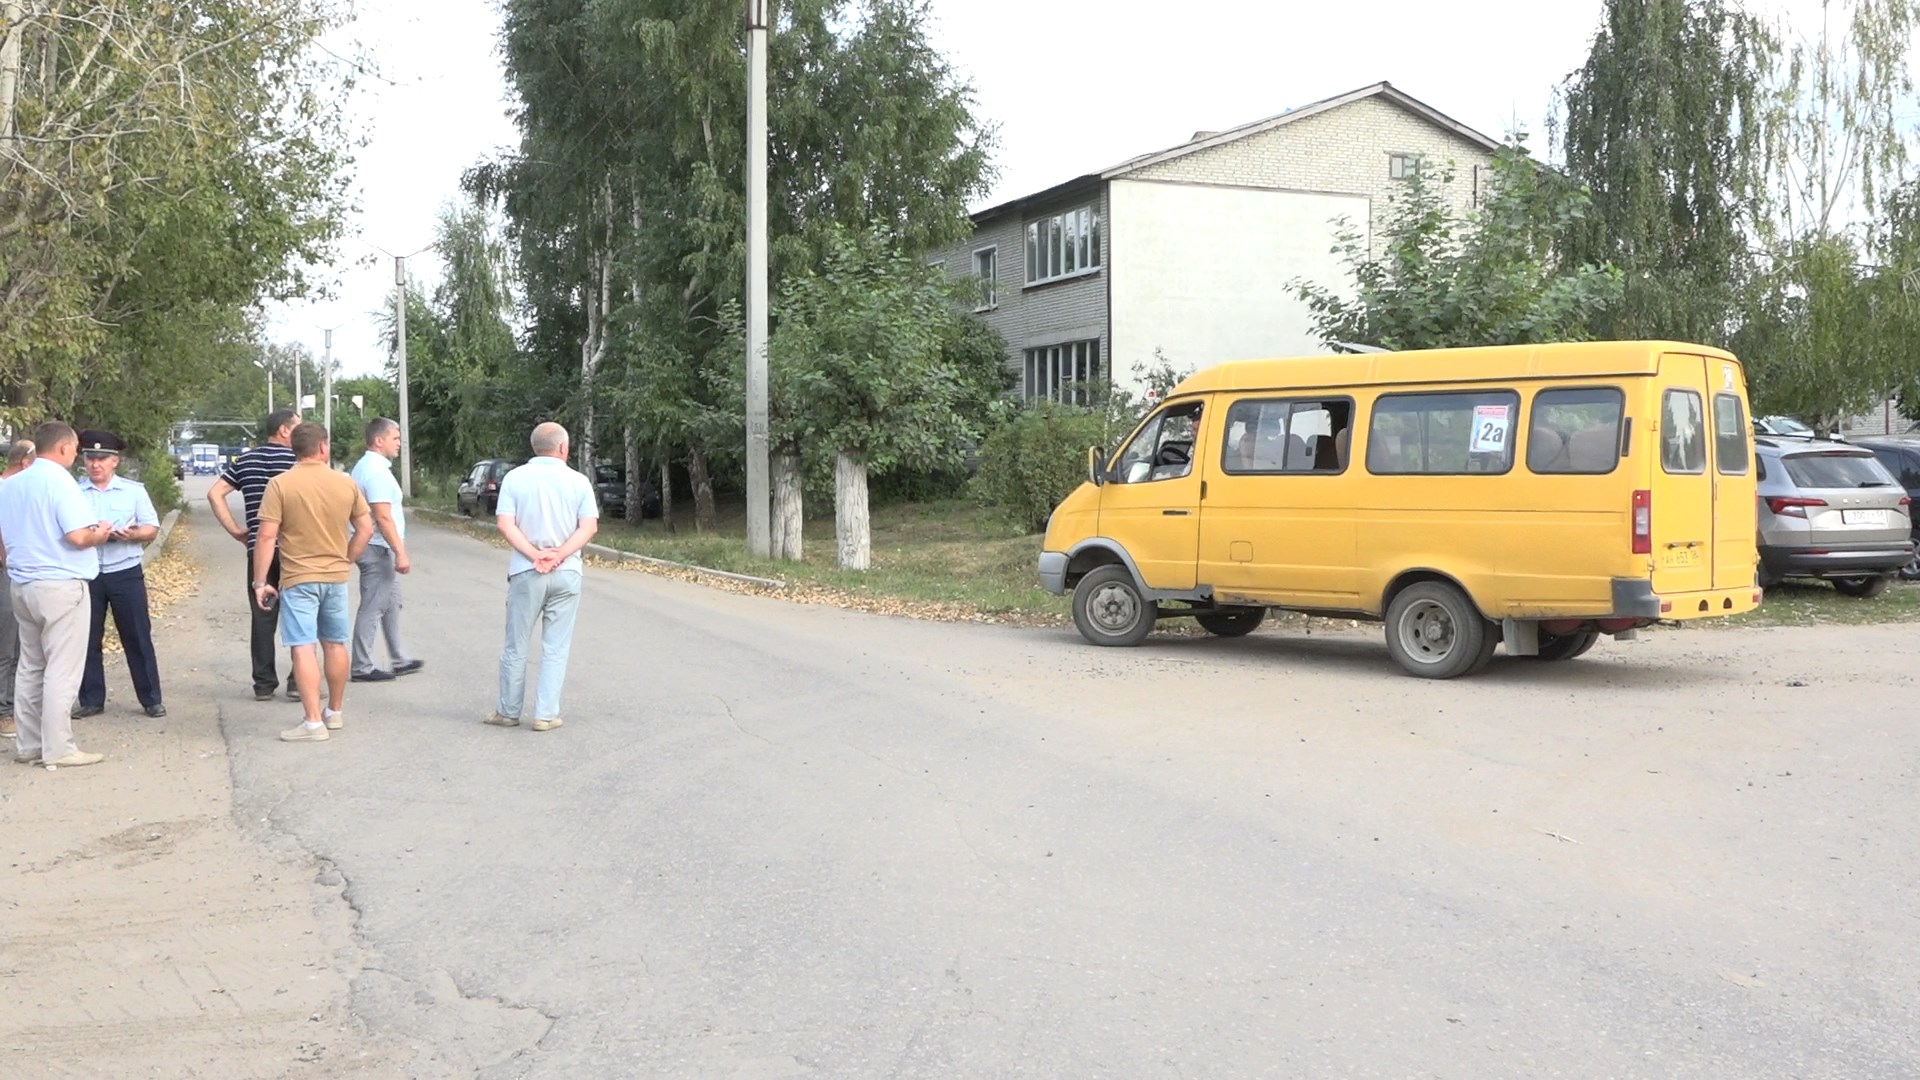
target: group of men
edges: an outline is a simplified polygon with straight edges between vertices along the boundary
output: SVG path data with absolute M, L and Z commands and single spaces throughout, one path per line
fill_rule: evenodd
M 401 446 L 398 424 L 377 418 L 365 430 L 366 453 L 346 476 L 329 468 L 329 432 L 287 410 L 267 418 L 268 442 L 240 456 L 224 470 L 208 495 L 212 511 L 229 534 L 246 545 L 254 691 L 257 700 L 271 700 L 278 689 L 274 631 L 292 654 L 286 696 L 303 704 L 304 722 L 279 734 L 287 742 L 322 742 L 344 727 L 346 683 L 385 681 L 421 670 L 423 664 L 402 646 L 400 576 L 409 574 L 403 491 L 391 468 Z M 497 501 L 497 525 L 513 549 L 509 570 L 506 642 L 501 659 L 499 700 L 484 722 L 499 726 L 518 726 L 524 704 L 527 655 L 534 626 L 542 626 L 542 664 L 536 684 L 533 730 L 546 731 L 562 726 L 559 705 L 582 575 L 580 552 L 597 531 L 598 511 L 591 482 L 565 464 L 570 443 L 563 427 L 550 423 L 537 426 L 530 440 L 535 457 L 503 479 Z M 358 612 L 349 627 L 347 585 L 352 568 L 358 567 L 361 597 Z M 234 522 L 226 500 L 236 490 L 244 497 L 245 525 Z M 372 654 L 379 637 L 384 637 L 390 667 L 375 667 Z
M 9 704 L 0 720 L 0 735 L 14 736 L 16 762 L 70 767 L 97 764 L 105 755 L 78 749 L 72 722 L 104 712 L 106 699 L 103 647 L 106 616 L 112 613 L 140 704 L 149 717 L 165 716 L 143 567 L 143 548 L 158 535 L 159 518 L 143 485 L 116 475 L 124 442 L 108 431 L 77 432 L 63 421 L 40 424 L 32 439 L 11 443 L 0 482 L 0 557 L 6 567 L 5 613 L 0 615 L 0 692 Z M 86 477 L 77 483 L 71 471 L 77 456 L 86 456 Z
M 331 469 L 328 430 L 285 409 L 266 418 L 264 442 L 225 467 L 208 497 L 213 514 L 227 532 L 246 547 L 253 689 L 257 700 L 272 700 L 278 690 L 275 632 L 292 653 L 286 696 L 303 704 L 303 722 L 279 736 L 289 742 L 323 742 L 343 727 L 346 683 L 387 681 L 423 668 L 402 646 L 400 577 L 409 573 L 403 491 L 391 468 L 401 444 L 397 423 L 377 418 L 365 430 L 366 453 L 347 475 Z M 124 445 L 117 436 L 49 421 L 10 447 L 0 481 L 0 558 L 8 578 L 0 603 L 0 734 L 17 738 L 14 759 L 23 764 L 90 766 L 105 756 L 76 746 L 73 723 L 105 710 L 104 626 L 112 613 L 138 699 L 147 716 L 165 716 L 141 556 L 158 534 L 158 517 L 143 485 L 116 475 Z M 561 727 L 560 697 L 581 588 L 582 550 L 597 532 L 599 511 L 590 480 L 566 465 L 570 438 L 559 424 L 543 423 L 532 432 L 533 459 L 506 475 L 497 498 L 497 526 L 510 547 L 506 629 L 496 706 L 483 719 L 490 726 L 519 726 L 525 704 L 527 662 L 534 630 L 541 629 L 542 659 L 534 691 L 533 731 Z M 357 566 L 362 594 L 357 615 L 348 621 L 347 579 Z M 245 524 L 234 521 L 226 497 L 237 490 L 243 496 Z M 374 647 L 384 636 L 389 666 L 374 665 Z M 86 457 L 86 477 L 76 482 L 71 470 L 78 456 Z

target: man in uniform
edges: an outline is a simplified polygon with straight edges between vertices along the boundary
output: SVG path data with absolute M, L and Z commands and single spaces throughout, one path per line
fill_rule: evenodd
M 110 609 L 127 661 L 135 693 L 148 717 L 165 717 L 155 651 L 152 640 L 148 596 L 143 567 L 143 548 L 158 535 L 159 518 L 143 484 L 116 475 L 124 442 L 112 432 L 91 430 L 80 432 L 81 453 L 85 459 L 86 478 L 79 485 L 94 518 L 111 523 L 110 540 L 99 548 L 100 574 L 90 583 L 91 615 L 85 669 L 73 718 L 79 719 L 103 713 L 106 700 L 103 643 L 107 615 Z
M 278 684 L 275 662 L 275 634 L 278 613 L 271 607 L 263 609 L 255 603 L 253 556 L 258 530 L 259 510 L 268 482 L 293 467 L 296 459 L 290 447 L 291 433 L 300 420 L 293 409 L 281 409 L 269 415 L 262 426 L 267 442 L 244 453 L 223 468 L 207 497 L 216 519 L 233 538 L 247 547 L 247 604 L 251 617 L 251 654 L 253 687 L 256 700 L 271 700 Z M 227 505 L 227 496 L 236 490 L 243 493 L 245 528 L 235 522 Z M 277 586 L 280 573 L 280 562 L 277 558 L 270 563 L 264 581 Z M 285 685 L 288 700 L 300 700 L 291 670 Z
M 388 418 L 375 418 L 365 428 L 366 451 L 350 472 L 371 510 L 376 532 L 359 559 L 360 602 L 355 622 L 351 656 L 351 680 L 358 682 L 384 681 L 421 670 L 424 662 L 408 656 L 401 642 L 399 622 L 402 603 L 398 576 L 410 573 L 410 563 L 405 543 L 406 527 L 402 487 L 393 474 L 392 461 L 400 452 L 400 425 Z M 373 661 L 375 638 L 384 635 L 390 668 L 378 668 Z
M 327 741 L 330 731 L 342 729 L 345 686 L 348 680 L 350 627 L 347 598 L 349 573 L 373 534 L 372 513 L 352 479 L 328 468 L 328 431 L 318 423 L 300 423 L 290 435 L 297 465 L 269 482 L 261 504 L 252 586 L 258 606 L 269 610 L 278 600 L 281 637 L 291 651 L 296 680 L 305 713 L 305 723 L 280 734 L 282 741 Z M 277 554 L 283 561 L 281 587 L 267 581 L 268 568 Z
M 112 523 L 94 520 L 69 471 L 79 450 L 73 427 L 51 420 L 35 429 L 35 461 L 24 471 L 0 485 L 0 534 L 20 637 L 21 655 L 16 678 L 17 762 L 71 767 L 96 764 L 104 755 L 80 751 L 74 743 L 70 714 L 85 665 L 89 601 L 87 584 L 99 573 L 98 547 L 111 539 Z
M 20 653 L 18 625 L 13 614 L 9 587 L 0 579 L 0 737 L 16 737 L 17 729 L 13 706 L 15 674 Z M 34 445 L 30 439 L 14 440 L 9 447 L 4 471 L 0 473 L 0 484 L 22 471 L 33 461 Z

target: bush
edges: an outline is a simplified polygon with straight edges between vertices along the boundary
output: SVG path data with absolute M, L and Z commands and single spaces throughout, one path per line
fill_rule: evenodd
M 171 459 L 160 452 L 155 457 L 153 464 L 127 459 L 129 467 L 122 470 L 131 478 L 143 483 L 158 514 L 162 519 L 171 510 L 183 506 L 182 493 L 178 482 L 173 476 Z
M 1003 511 L 1011 520 L 1025 528 L 1041 531 L 1055 506 L 1085 480 L 1087 449 L 1106 442 L 1106 418 L 1098 411 L 1049 405 L 1024 410 L 989 436 L 980 450 L 979 471 L 973 482 L 974 497 Z

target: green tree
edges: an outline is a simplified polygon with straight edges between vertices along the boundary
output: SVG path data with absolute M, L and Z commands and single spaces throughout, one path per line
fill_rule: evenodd
M 1773 107 L 1769 79 L 1780 50 L 1773 35 L 1735 0 L 1607 0 L 1586 63 L 1562 85 L 1555 133 L 1568 178 L 1589 192 L 1590 206 L 1570 222 L 1559 251 L 1563 269 L 1615 264 L 1624 274 L 1621 302 L 1594 316 L 1594 330 L 1605 338 L 1666 338 L 1723 345 L 1747 302 L 1757 203 L 1766 195 L 1765 130 Z
M 323 258 L 337 233 L 344 205 L 343 170 L 350 142 L 341 117 L 341 70 L 317 61 L 313 45 L 341 19 L 331 0 L 216 0 L 188 6 L 109 0 L 77 5 L 47 0 L 7 0 L 0 23 L 0 400 L 0 420 L 19 426 L 51 413 L 117 428 L 138 450 L 158 445 L 168 425 L 249 339 L 260 300 L 297 294 L 306 287 L 301 267 Z
M 1464 215 L 1445 198 L 1445 176 L 1437 184 L 1422 170 L 1411 175 L 1389 214 L 1381 255 L 1370 255 L 1366 235 L 1350 224 L 1343 224 L 1336 249 L 1348 266 L 1350 287 L 1338 289 L 1298 279 L 1292 286 L 1310 308 L 1315 331 L 1326 343 L 1357 342 L 1396 350 L 1585 339 L 1592 337 L 1594 320 L 1621 296 L 1621 274 L 1609 264 L 1560 267 L 1553 243 L 1587 213 L 1587 194 L 1533 163 L 1518 139 L 1496 154 L 1488 195 L 1480 207 Z
M 822 273 L 789 276 L 781 295 L 781 321 L 770 350 L 783 405 L 780 438 L 790 446 L 817 446 L 833 454 L 838 562 L 843 569 L 867 570 L 871 562 L 868 480 L 870 471 L 936 467 L 958 461 L 964 442 L 981 434 L 965 415 L 965 401 L 979 377 L 949 368 L 947 345 L 960 331 L 944 272 L 900 250 L 888 230 L 877 228 L 858 232 L 847 230 L 832 238 Z

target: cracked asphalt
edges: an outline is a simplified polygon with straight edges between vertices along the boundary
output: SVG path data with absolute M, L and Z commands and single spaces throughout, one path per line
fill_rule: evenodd
M 1069 631 L 937 624 L 789 604 L 616 569 L 589 570 L 560 731 L 486 727 L 503 619 L 505 551 L 416 522 L 404 626 L 423 673 L 350 690 L 345 730 L 325 745 L 276 743 L 297 706 L 248 700 L 237 611 L 212 631 L 233 634 L 233 675 L 220 703 L 240 814 L 301 846 L 357 915 L 352 1013 L 372 1034 L 407 1047 L 407 1076 L 515 1077 L 1603 1076 L 1910 1077 L 1920 1070 L 1920 940 L 1911 843 L 1920 743 L 1911 715 L 1910 626 L 1660 632 L 1558 665 L 1500 658 L 1484 676 L 1436 685 L 1397 675 L 1376 632 L 1264 632 L 1239 641 L 1170 637 L 1133 650 L 1095 650 Z M 218 582 L 239 548 L 205 527 L 195 539 Z

